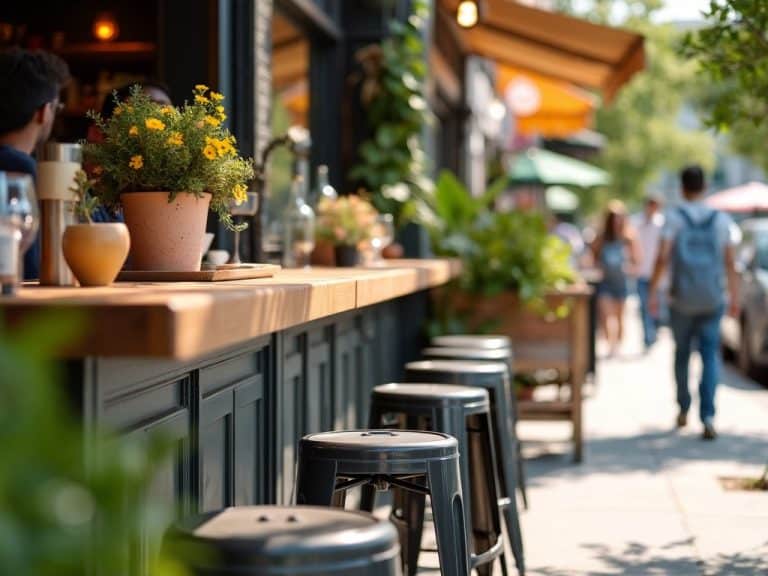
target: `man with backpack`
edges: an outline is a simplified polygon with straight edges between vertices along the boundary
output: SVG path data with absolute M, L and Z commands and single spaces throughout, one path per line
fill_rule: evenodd
M 703 438 L 710 441 L 717 437 L 713 422 L 715 411 L 714 402 L 720 367 L 720 321 L 727 305 L 729 314 L 738 317 L 738 280 L 734 266 L 734 252 L 731 237 L 732 222 L 730 217 L 707 206 L 702 201 L 705 188 L 704 176 L 701 167 L 693 165 L 681 170 L 683 203 L 668 211 L 650 288 L 650 308 L 658 310 L 657 291 L 667 268 L 671 268 L 670 311 L 670 322 L 676 344 L 674 368 L 677 387 L 677 399 L 680 410 L 677 420 L 677 427 L 686 427 L 691 398 L 688 384 L 689 362 L 693 344 L 697 345 L 702 361 L 702 376 L 699 389 L 700 403 L 700 417 L 704 427 Z M 726 283 L 728 291 L 730 299 L 726 299 Z

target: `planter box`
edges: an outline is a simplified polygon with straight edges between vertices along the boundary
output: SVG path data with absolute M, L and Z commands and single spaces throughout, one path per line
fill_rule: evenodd
M 567 387 L 569 391 L 566 398 L 553 401 L 523 401 L 518 403 L 518 419 L 523 420 L 565 420 L 573 423 L 574 458 L 577 462 L 582 460 L 583 450 L 582 421 L 582 388 L 590 363 L 590 335 L 589 308 L 592 289 L 585 285 L 575 285 L 563 291 L 553 292 L 544 297 L 551 311 L 564 304 L 570 307 L 569 316 L 560 319 L 554 315 L 544 316 L 522 305 L 516 294 L 511 292 L 489 297 L 458 293 L 451 298 L 451 308 L 466 321 L 470 331 L 499 333 L 510 336 L 513 340 L 514 370 L 518 373 L 531 373 L 541 370 L 556 370 L 559 376 L 558 382 Z

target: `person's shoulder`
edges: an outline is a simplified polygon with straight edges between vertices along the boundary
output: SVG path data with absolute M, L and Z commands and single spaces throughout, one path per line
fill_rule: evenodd
M 673 206 L 667 208 L 664 212 L 662 216 L 664 223 L 668 225 L 673 224 L 678 222 L 682 219 L 681 210 L 681 206 Z

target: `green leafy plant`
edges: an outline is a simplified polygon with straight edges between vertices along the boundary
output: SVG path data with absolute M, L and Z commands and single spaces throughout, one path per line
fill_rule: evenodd
M 42 576 L 83 576 L 97 568 L 99 574 L 122 574 L 128 549 L 136 539 L 140 525 L 148 538 L 157 542 L 170 517 L 167 503 L 156 502 L 149 505 L 144 497 L 156 466 L 167 454 L 167 444 L 156 437 L 140 444 L 89 430 L 85 445 L 83 428 L 71 416 L 68 399 L 63 396 L 61 365 L 51 360 L 61 348 L 78 337 L 82 324 L 75 315 L 61 313 L 37 317 L 15 326 L 13 334 L 4 333 L 0 323 L 0 433 L 4 441 L 0 461 L 0 573 Z M 152 576 L 179 576 L 179 568 L 168 560 L 155 557 L 150 566 Z
M 230 202 L 241 203 L 246 199 L 246 182 L 254 177 L 252 160 L 238 156 L 235 139 L 222 124 L 226 118 L 222 102 L 225 97 L 203 85 L 197 85 L 193 94 L 193 101 L 179 108 L 155 103 L 137 85 L 132 88 L 130 97 L 125 103 L 118 103 L 112 118 L 104 119 L 97 113 L 88 113 L 103 134 L 103 141 L 84 144 L 84 157 L 95 179 L 94 191 L 109 208 L 118 206 L 120 194 L 133 191 L 167 191 L 171 200 L 180 192 L 189 192 L 200 196 L 206 193 L 211 194 L 211 208 L 230 229 L 235 229 L 229 210 Z
M 574 281 L 575 275 L 570 263 L 570 249 L 564 242 L 548 233 L 544 218 L 540 213 L 522 211 L 500 212 L 493 209 L 493 201 L 504 186 L 503 180 L 491 186 L 483 196 L 473 197 L 461 183 L 449 172 L 445 171 L 440 174 L 431 203 L 432 213 L 430 218 L 424 222 L 429 229 L 435 254 L 461 258 L 463 269 L 459 282 L 461 290 L 480 295 L 492 295 L 507 291 L 516 291 L 521 299 L 528 304 L 541 304 L 546 291 Z
M 359 182 L 371 195 L 373 203 L 380 212 L 392 214 L 400 225 L 414 218 L 417 202 L 432 189 L 432 183 L 427 174 L 426 158 L 422 146 L 422 133 L 429 120 L 429 113 L 424 96 L 424 86 L 426 75 L 425 48 L 423 38 L 424 29 L 429 15 L 429 3 L 425 0 L 413 0 L 411 17 L 405 22 L 393 21 L 390 25 L 390 37 L 381 44 L 366 47 L 356 54 L 365 75 L 361 84 L 361 100 L 366 112 L 367 127 L 371 136 L 360 145 L 358 162 L 348 174 L 351 179 Z
M 93 213 L 101 204 L 100 199 L 93 194 L 93 189 L 95 180 L 89 178 L 87 174 L 84 170 L 80 170 L 76 173 L 73 185 L 70 189 L 76 197 L 73 207 L 73 211 L 78 218 L 90 224 L 93 224 Z

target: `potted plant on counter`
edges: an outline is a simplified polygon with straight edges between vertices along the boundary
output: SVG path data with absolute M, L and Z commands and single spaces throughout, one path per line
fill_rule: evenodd
M 481 322 L 477 314 L 482 308 L 490 312 L 484 320 L 501 322 L 505 314 L 509 313 L 509 303 L 515 301 L 544 316 L 564 316 L 567 312 L 567 306 L 553 306 L 548 294 L 562 289 L 576 280 L 576 275 L 570 264 L 570 249 L 565 243 L 548 232 L 543 214 L 531 211 L 500 211 L 493 209 L 495 197 L 502 189 L 502 183 L 491 186 L 483 197 L 474 197 L 450 172 L 443 172 L 438 180 L 428 219 L 422 220 L 430 232 L 433 249 L 437 255 L 458 258 L 462 260 L 462 274 L 451 290 L 449 310 L 468 312 L 475 316 L 472 328 L 481 329 Z M 497 304 L 500 309 L 492 311 Z
M 203 236 L 209 209 L 215 212 L 228 228 L 235 229 L 229 210 L 230 201 L 241 202 L 246 199 L 246 184 L 253 176 L 252 161 L 239 157 L 235 139 L 223 125 L 226 118 L 222 102 L 224 97 L 203 85 L 196 85 L 192 100 L 179 108 L 155 103 L 136 85 L 126 102 L 118 104 L 112 117 L 104 119 L 97 113 L 89 114 L 103 134 L 103 141 L 84 145 L 84 158 L 95 178 L 94 189 L 96 196 L 109 208 L 122 208 L 132 241 L 131 259 L 133 268 L 138 270 L 199 271 Z
M 372 229 L 376 222 L 377 213 L 370 202 L 356 195 L 351 195 L 335 198 L 322 198 L 318 204 L 317 238 L 334 245 L 335 261 L 337 266 L 356 266 L 359 261 L 359 244 L 369 239 Z
M 129 251 L 130 239 L 126 225 L 120 222 L 106 223 L 93 223 L 92 214 L 99 204 L 99 199 L 92 195 L 93 180 L 89 179 L 84 171 L 79 171 L 75 177 L 75 184 L 71 189 L 76 197 L 74 209 L 80 223 L 68 226 L 64 232 L 62 248 L 66 262 L 79 282 L 81 286 L 106 286 L 114 281 L 125 261 Z

